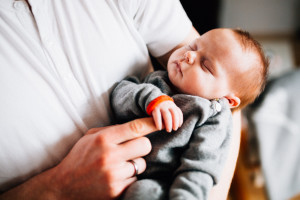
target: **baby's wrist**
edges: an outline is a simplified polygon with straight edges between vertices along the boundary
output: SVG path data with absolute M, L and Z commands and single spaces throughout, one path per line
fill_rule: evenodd
M 169 97 L 171 96 L 166 95 L 162 95 L 158 97 L 151 101 L 148 105 L 146 109 L 147 114 L 150 115 L 151 115 L 152 111 L 161 103 L 166 101 L 170 101 L 174 102 L 173 98 Z

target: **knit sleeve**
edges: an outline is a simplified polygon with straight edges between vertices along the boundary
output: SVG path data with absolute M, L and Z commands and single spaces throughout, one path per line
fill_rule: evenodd
M 125 80 L 119 82 L 112 92 L 110 100 L 111 100 L 111 106 L 114 114 L 118 122 L 124 122 L 138 118 L 143 117 L 147 117 L 148 115 L 146 111 L 147 107 L 151 101 L 160 96 L 164 95 L 159 88 L 152 84 L 148 83 L 141 83 L 136 77 L 130 77 Z

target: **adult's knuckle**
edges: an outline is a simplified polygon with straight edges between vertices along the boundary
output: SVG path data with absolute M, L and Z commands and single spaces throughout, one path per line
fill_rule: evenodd
M 102 156 L 96 161 L 98 166 L 103 167 L 108 165 L 108 157 L 104 155 L 105 156 Z M 106 179 L 106 174 L 108 173 L 104 173 Z
M 102 146 L 106 144 L 107 144 L 106 136 L 105 138 L 104 135 L 100 134 L 98 134 L 95 139 L 95 141 L 96 145 L 101 146 Z
M 109 184 L 114 183 L 115 180 L 117 179 L 115 171 L 114 172 L 111 168 L 110 170 L 107 170 L 105 174 L 105 178 L 107 183 Z
M 112 197 L 116 196 L 116 191 L 115 184 L 111 183 L 113 182 L 108 182 L 107 187 L 107 192 L 108 196 Z
M 110 151 L 106 151 L 104 150 L 102 154 L 98 159 L 97 162 L 98 162 L 98 166 L 102 167 L 100 168 L 105 168 L 110 165 L 111 161 L 113 155 L 112 154 Z M 107 172 L 104 174 L 106 175 L 109 173 Z
M 114 199 L 119 196 L 121 191 L 122 191 L 122 188 L 120 188 L 120 184 L 118 184 L 115 182 L 112 181 L 108 183 L 107 186 L 107 192 L 108 196 L 112 198 L 113 199 Z
M 142 122 L 139 120 L 134 120 L 130 122 L 129 125 L 131 131 L 136 135 L 140 135 L 144 128 L 144 126 L 143 122 Z

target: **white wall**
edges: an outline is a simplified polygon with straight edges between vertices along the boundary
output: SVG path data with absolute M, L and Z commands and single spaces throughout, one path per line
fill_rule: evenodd
M 222 4 L 220 14 L 220 26 L 222 27 L 235 28 L 239 27 L 247 30 L 253 34 L 260 35 L 274 35 L 290 34 L 296 31 L 298 25 L 300 20 L 300 0 L 221 0 Z

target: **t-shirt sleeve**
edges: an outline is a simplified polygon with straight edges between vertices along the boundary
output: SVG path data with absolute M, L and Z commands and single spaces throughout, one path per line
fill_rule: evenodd
M 128 1 L 126 6 L 130 14 L 133 18 L 135 27 L 138 31 L 145 42 L 151 54 L 156 57 L 163 55 L 172 49 L 185 39 L 192 28 L 192 24 L 190 20 L 184 10 L 179 0 L 131 0 L 131 6 L 129 6 Z

